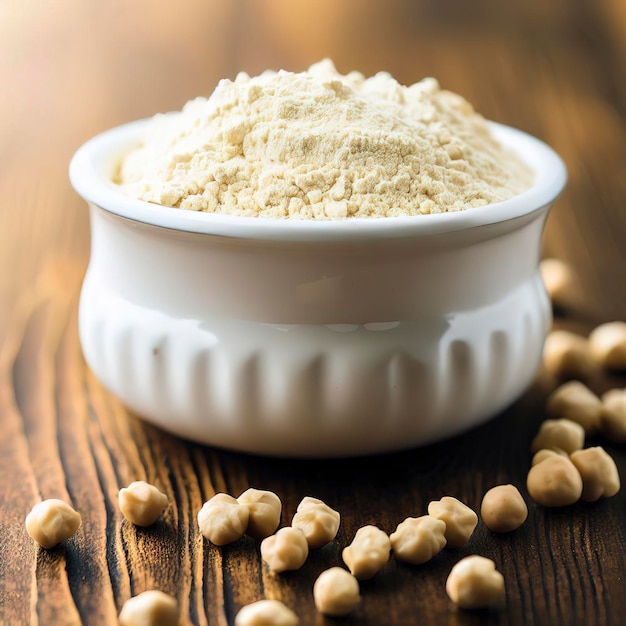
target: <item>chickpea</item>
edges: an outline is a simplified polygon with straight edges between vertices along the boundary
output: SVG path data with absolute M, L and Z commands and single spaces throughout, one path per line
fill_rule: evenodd
M 556 448 L 545 448 L 537 451 L 534 455 L 532 459 L 531 464 L 533 466 L 537 464 L 550 457 L 559 456 L 565 457 L 569 457 L 568 453 L 560 449 Z
M 530 468 L 527 478 L 527 489 L 531 498 L 536 502 L 547 507 L 559 507 L 573 504 L 579 500 L 582 494 L 583 484 L 579 471 L 570 459 L 557 455 L 546 459 Z
M 363 580 L 371 578 L 390 560 L 391 542 L 386 533 L 374 525 L 368 525 L 359 529 L 356 533 L 352 543 L 343 550 L 342 555 L 344 561 L 356 578 Z
M 547 258 L 540 262 L 540 269 L 545 286 L 549 296 L 554 306 L 568 307 L 574 303 L 575 295 L 574 289 L 575 285 L 574 275 L 569 265 L 559 259 Z
M 614 460 L 603 448 L 598 446 L 574 452 L 570 457 L 571 461 L 580 473 L 583 485 L 581 499 L 586 502 L 593 502 L 603 497 L 613 497 L 620 489 L 620 479 L 618 470 Z
M 528 508 L 522 496 L 517 488 L 511 484 L 496 486 L 487 491 L 483 498 L 481 506 L 481 518 L 489 530 L 499 533 L 506 533 L 517 529 L 524 523 L 528 515 Z
M 589 342 L 592 355 L 600 365 L 608 369 L 621 370 L 626 369 L 626 322 L 617 321 L 603 324 L 595 328 L 591 333 L 589 337 Z
M 585 432 L 583 427 L 579 424 L 568 419 L 560 419 L 556 420 L 547 420 L 543 422 L 538 433 L 531 444 L 531 451 L 535 452 L 546 448 L 551 449 L 558 448 L 570 454 L 576 450 L 583 448 L 585 437 Z
M 309 547 L 305 536 L 300 528 L 285 527 L 280 529 L 277 533 L 263 540 L 260 547 L 262 559 L 267 563 L 270 569 L 275 572 L 281 572 L 289 570 L 296 570 L 302 567 L 308 557 Z
M 602 408 L 600 418 L 600 430 L 605 437 L 617 443 L 626 443 L 626 389 L 611 389 L 602 396 Z
M 126 601 L 119 615 L 119 622 L 120 626 L 178 626 L 178 606 L 175 598 L 161 591 L 155 590 L 150 590 L 142 593 Z
M 447 547 L 454 548 L 458 548 L 464 546 L 471 536 L 478 523 L 478 518 L 475 512 L 470 508 L 455 498 L 450 496 L 446 496 L 437 501 L 433 501 L 429 503 L 428 508 L 429 515 L 441 520 L 446 524 L 445 537 L 447 541 Z
M 200 531 L 203 536 L 217 546 L 222 546 L 240 539 L 247 530 L 249 519 L 249 510 L 247 506 L 242 505 L 233 497 L 224 493 L 217 493 L 205 503 L 197 515 Z
M 144 481 L 134 481 L 127 487 L 120 490 L 118 496 L 119 507 L 125 519 L 137 526 L 145 527 L 151 525 L 156 522 L 163 513 L 168 504 L 168 500 L 167 496 L 154 486 Z
M 495 562 L 490 559 L 476 555 L 472 555 L 462 559 L 452 568 L 446 583 L 446 591 L 451 600 L 459 607 L 465 609 L 473 609 L 486 608 L 495 604 L 504 598 L 504 579 L 502 574 L 496 570 Z
M 578 381 L 570 381 L 556 389 L 547 399 L 546 411 L 551 418 L 566 418 L 579 424 L 584 428 L 586 433 L 590 434 L 596 431 L 599 425 L 602 406 L 600 399 L 585 385 Z
M 557 330 L 550 333 L 546 339 L 543 354 L 543 363 L 546 370 L 556 376 L 563 378 L 585 379 L 591 376 L 595 370 L 595 362 L 592 356 L 587 339 L 579 335 L 567 331 Z
M 340 514 L 328 506 L 322 501 L 318 499 L 310 497 L 305 497 L 297 507 L 297 511 L 292 520 L 292 527 L 302 530 L 308 542 L 309 548 L 314 549 L 319 548 L 335 539 L 340 525 Z
M 28 533 L 36 542 L 44 548 L 52 548 L 73 536 L 82 523 L 80 514 L 64 501 L 57 499 L 47 499 L 35 505 L 25 519 L 25 526 Z
M 235 619 L 235 626 L 297 626 L 299 622 L 298 616 L 281 602 L 277 600 L 261 600 L 245 606 L 238 613 Z
M 322 614 L 330 616 L 341 616 L 346 615 L 354 610 L 360 601 L 358 580 L 350 573 L 339 567 L 333 567 L 320 574 L 314 584 L 313 592 L 316 609 Z
M 447 543 L 445 536 L 446 523 L 429 515 L 425 515 L 417 518 L 407 518 L 398 525 L 395 532 L 390 535 L 391 544 L 395 557 L 399 560 L 414 564 L 422 564 L 428 561 L 441 552 Z
M 256 538 L 262 539 L 269 536 L 275 532 L 280 523 L 282 508 L 282 504 L 278 496 L 272 492 L 250 488 L 240 495 L 237 499 L 239 503 L 245 505 L 249 511 L 249 519 L 246 534 Z

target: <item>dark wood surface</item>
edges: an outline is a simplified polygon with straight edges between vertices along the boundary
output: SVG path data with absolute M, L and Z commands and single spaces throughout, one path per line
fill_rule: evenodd
M 477 509 L 484 491 L 496 483 L 511 482 L 523 488 L 530 460 L 529 443 L 542 419 L 550 381 L 540 377 L 516 404 L 488 424 L 455 439 L 426 448 L 382 457 L 339 461 L 296 461 L 259 458 L 210 449 L 171 437 L 129 415 L 84 366 L 77 335 L 76 303 L 88 257 L 89 231 L 85 206 L 70 188 L 66 170 L 73 151 L 91 135 L 119 123 L 179 107 L 192 96 L 208 94 L 217 80 L 243 69 L 254 74 L 267 67 L 299 70 L 326 55 L 334 58 L 341 72 L 357 68 L 368 75 L 384 68 L 406 83 L 431 75 L 468 98 L 487 117 L 522 128 L 550 143 L 566 160 L 570 175 L 568 189 L 552 211 L 545 234 L 545 253 L 570 261 L 578 278 L 578 303 L 559 324 L 585 332 L 598 322 L 626 318 L 626 6 L 622 0 L 441 1 L 240 1 L 158 3 L 152 0 L 43 2 L 10 0 L 0 6 L 0 538 L 0 624 L 114 624 L 121 605 L 131 595 L 156 587 L 177 596 L 185 623 L 228 625 L 241 605 L 265 597 L 278 598 L 296 609 L 303 625 L 333 623 L 315 614 L 310 587 L 321 569 L 341 563 L 340 552 L 360 525 L 374 522 L 390 533 L 405 516 L 424 514 L 429 500 L 452 494 Z M 465 549 L 445 552 L 421 568 L 392 562 L 375 578 L 362 584 L 363 603 L 345 623 L 369 625 L 440 624 L 620 624 L 626 621 L 626 490 L 610 500 L 553 511 L 531 504 L 528 522 L 516 533 L 496 537 L 481 524 Z M 304 495 L 321 497 L 344 515 L 337 542 L 313 553 L 302 571 L 273 577 L 261 564 L 258 543 L 248 538 L 219 550 L 198 535 L 195 517 L 203 501 L 219 490 L 238 494 L 250 486 L 275 490 L 283 500 L 285 524 Z M 445 595 L 444 584 L 452 564 L 470 552 L 492 557 L 506 578 L 506 604 L 493 612 L 471 613 L 456 610 Z M 83 528 L 66 544 L 52 551 L 37 550 L 23 529 L 23 519 L 34 503 L 49 496 L 66 499 L 82 512 Z M 116 506 L 117 490 L 136 478 L 152 481 L 168 493 L 172 504 L 162 521 L 150 529 L 137 529 L 123 521 Z M 626 384 L 626 377 L 599 375 L 590 383 L 596 392 Z M 626 480 L 626 448 L 608 446 Z

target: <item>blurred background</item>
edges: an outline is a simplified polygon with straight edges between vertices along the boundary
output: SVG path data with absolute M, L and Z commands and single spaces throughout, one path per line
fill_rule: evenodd
M 69 185 L 66 168 L 74 151 L 89 137 L 112 126 L 182 106 L 191 97 L 210 94 L 220 77 L 234 77 L 240 69 L 254 75 L 267 68 L 299 71 L 324 57 L 332 57 L 341 73 L 356 69 L 368 75 L 385 69 L 407 84 L 434 75 L 444 87 L 462 94 L 486 117 L 524 129 L 550 143 L 565 159 L 570 173 L 569 188 L 554 208 L 547 227 L 544 253 L 571 261 L 581 278 L 581 314 L 602 320 L 626 316 L 626 2 L 619 0 L 320 0 L 180 0 L 174 3 L 145 0 L 2 0 L 0 12 L 0 340 L 5 332 L 13 304 L 50 264 L 65 262 L 82 274 L 88 258 L 89 234 L 86 206 Z

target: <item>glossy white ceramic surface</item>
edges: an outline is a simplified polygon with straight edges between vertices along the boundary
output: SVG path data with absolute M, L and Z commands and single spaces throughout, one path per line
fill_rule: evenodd
M 494 132 L 538 172 L 534 188 L 507 202 L 456 213 L 413 217 L 310 222 L 203 214 L 152 205 L 123 196 L 110 179 L 120 157 L 137 139 L 142 121 L 109 131 L 85 144 L 73 159 L 70 174 L 75 188 L 91 204 L 92 254 L 80 301 L 80 336 L 86 360 L 105 386 L 142 417 L 178 435 L 219 446 L 258 453 L 300 456 L 335 456 L 387 451 L 428 443 L 469 428 L 511 403 L 529 383 L 536 369 L 550 321 L 550 307 L 538 270 L 540 237 L 548 209 L 565 184 L 566 173 L 560 158 L 543 143 L 515 130 L 494 124 Z

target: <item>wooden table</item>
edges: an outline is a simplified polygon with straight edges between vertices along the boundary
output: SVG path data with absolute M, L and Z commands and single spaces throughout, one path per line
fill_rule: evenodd
M 542 419 L 550 382 L 540 378 L 517 403 L 490 423 L 455 439 L 431 447 L 375 458 L 338 461 L 297 461 L 256 458 L 195 445 L 160 432 L 129 415 L 85 367 L 77 337 L 76 306 L 79 286 L 88 258 L 88 221 L 84 204 L 70 189 L 66 172 L 71 153 L 92 134 L 120 123 L 178 107 L 195 95 L 208 94 L 220 76 L 281 66 L 298 70 L 326 55 L 334 58 L 341 71 L 357 68 L 368 74 L 387 68 L 405 83 L 433 74 L 446 87 L 465 95 L 487 117 L 522 128 L 550 143 L 564 158 L 571 174 L 568 189 L 552 212 L 545 235 L 545 253 L 570 261 L 579 279 L 578 302 L 560 323 L 585 332 L 598 322 L 626 318 L 626 6 L 621 0 L 480 2 L 262 1 L 182 2 L 66 0 L 61 3 L 12 0 L 0 8 L 0 399 L 0 624 L 112 625 L 125 599 L 154 587 L 176 595 L 186 624 L 231 624 L 240 605 L 265 597 L 280 598 L 298 611 L 303 625 L 333 623 L 315 614 L 310 587 L 321 569 L 341 563 L 340 552 L 359 526 L 374 522 L 390 533 L 403 518 L 423 514 L 429 501 L 451 493 L 477 509 L 484 491 L 500 482 L 523 486 L 530 460 L 529 443 Z M 444 552 L 427 565 L 412 568 L 393 561 L 373 580 L 362 584 L 363 604 L 345 623 L 379 625 L 432 624 L 621 624 L 626 617 L 626 492 L 609 500 L 550 511 L 531 503 L 528 522 L 514 534 L 496 537 L 481 524 L 465 549 Z M 284 524 L 307 493 L 326 500 L 343 514 L 338 541 L 312 554 L 302 571 L 273 577 L 261 564 L 258 543 L 248 538 L 220 550 L 201 538 L 194 519 L 202 503 L 217 490 L 238 494 L 250 485 L 275 490 L 284 502 Z M 495 611 L 476 614 L 455 610 L 443 590 L 449 569 L 461 556 L 477 552 L 495 559 L 506 580 L 506 605 Z M 51 551 L 37 550 L 24 531 L 23 518 L 37 500 L 51 497 L 67 498 L 83 513 L 83 527 L 68 543 Z M 150 529 L 137 529 L 123 521 L 116 505 L 117 489 L 135 479 L 147 479 L 166 491 L 172 503 L 163 520 Z M 596 392 L 626 384 L 626 377 L 599 375 L 590 383 Z M 607 445 L 626 478 L 626 449 Z

